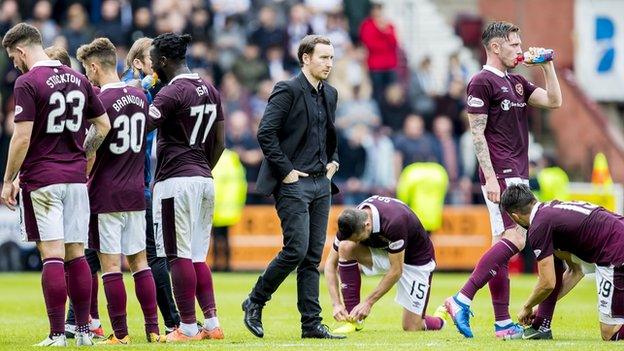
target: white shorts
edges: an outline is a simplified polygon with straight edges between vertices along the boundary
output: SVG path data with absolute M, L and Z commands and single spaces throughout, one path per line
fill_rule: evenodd
M 507 213 L 502 213 L 499 204 L 493 202 L 488 199 L 484 186 L 482 186 L 482 192 L 488 209 L 491 228 L 492 236 L 499 236 L 503 234 L 505 230 L 516 227 L 517 225 Z M 506 178 L 498 179 L 500 187 L 501 195 L 508 186 L 515 184 L 522 184 L 529 185 L 529 180 L 517 177 L 513 177 L 511 178 Z
M 395 299 L 397 303 L 409 311 L 418 315 L 424 316 L 428 302 L 431 285 L 432 273 L 435 268 L 435 260 L 424 265 L 418 266 L 403 264 L 403 272 L 397 284 L 397 293 Z M 390 268 L 390 263 L 387 250 L 375 248 L 369 248 L 371 253 L 373 266 L 369 268 L 361 265 L 362 272 L 366 275 L 378 275 L 387 273 Z
M 66 243 L 86 243 L 88 239 L 88 230 L 90 206 L 87 188 L 86 184 L 78 183 L 70 183 L 68 184 L 53 184 L 31 191 L 20 190 L 19 200 L 20 206 L 20 216 L 21 230 L 24 241 L 47 241 L 62 240 Z
M 158 182 L 154 185 L 153 198 L 153 212 L 156 249 L 158 257 L 181 258 L 191 259 L 195 262 L 205 262 L 209 248 L 211 230 L 214 208 L 214 184 L 212 178 L 202 177 L 177 177 Z
M 142 211 L 134 211 L 92 214 L 89 226 L 89 248 L 105 254 L 116 254 L 133 255 L 146 249 L 146 227 L 145 210 Z
M 600 322 L 609 325 L 617 325 L 624 324 L 624 266 L 615 267 L 612 265 L 607 267 L 596 265 L 595 275 L 598 297 L 598 302 L 599 318 Z

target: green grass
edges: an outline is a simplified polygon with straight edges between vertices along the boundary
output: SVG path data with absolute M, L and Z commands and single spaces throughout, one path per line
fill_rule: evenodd
M 488 288 L 483 289 L 477 296 L 473 304 L 474 317 L 472 322 L 475 339 L 467 340 L 458 334 L 451 322 L 443 331 L 407 333 L 401 330 L 401 307 L 394 303 L 395 290 L 391 291 L 375 305 L 363 331 L 349 335 L 348 339 L 330 341 L 300 340 L 299 315 L 296 308 L 296 289 L 294 276 L 289 277 L 265 308 L 264 315 L 265 339 L 259 339 L 252 336 L 243 325 L 240 304 L 257 278 L 257 274 L 216 274 L 214 278 L 220 319 L 227 339 L 220 341 L 209 341 L 180 345 L 148 345 L 143 337 L 142 316 L 134 295 L 131 276 L 124 277 L 128 293 L 128 322 L 133 344 L 119 349 L 138 350 L 148 347 L 160 350 L 201 350 L 205 349 L 222 350 L 382 350 L 386 351 L 426 349 L 441 350 L 523 350 L 527 348 L 545 350 L 612 350 L 620 348 L 624 345 L 603 342 L 600 338 L 596 307 L 595 285 L 593 279 L 586 278 L 558 306 L 553 323 L 555 341 L 498 341 L 493 336 L 493 317 Z M 30 346 L 44 338 L 48 327 L 40 285 L 39 274 L 0 274 L 0 350 L 31 350 Z M 435 307 L 462 285 L 468 275 L 462 274 L 440 274 L 434 276 L 432 294 L 428 310 L 431 314 Z M 512 276 L 511 311 L 513 317 L 533 287 L 535 276 Z M 321 303 L 324 308 L 323 315 L 325 322 L 334 327 L 329 299 L 323 283 L 321 290 Z M 105 297 L 100 287 L 100 316 L 107 334 L 111 330 L 106 311 Z M 378 277 L 365 277 L 363 281 L 363 294 L 368 293 L 380 281 Z

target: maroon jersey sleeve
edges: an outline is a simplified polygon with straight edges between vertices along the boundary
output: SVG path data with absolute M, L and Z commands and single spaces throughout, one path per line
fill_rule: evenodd
M 14 89 L 15 111 L 14 122 L 30 121 L 34 121 L 36 113 L 36 108 L 35 93 L 33 87 L 29 84 L 23 79 L 17 79 Z
M 176 99 L 172 94 L 172 90 L 171 86 L 169 86 L 164 88 L 158 93 L 154 99 L 152 104 L 149 108 L 148 119 L 148 130 L 151 130 L 160 127 L 165 120 L 168 116 L 175 115 L 176 111 L 174 111 L 176 103 Z
M 554 254 L 553 237 L 553 229 L 551 224 L 545 221 L 535 221 L 530 227 L 528 231 L 528 240 L 535 255 L 537 262 L 549 256 Z
M 527 79 L 520 75 L 518 75 L 522 83 L 522 84 L 524 91 L 524 98 L 527 103 L 531 95 L 537 88 L 533 83 L 528 81 Z
M 467 92 L 466 109 L 467 113 L 474 114 L 488 114 L 489 109 L 490 105 L 490 98 L 492 94 L 490 86 L 486 82 L 479 79 L 474 79 L 470 81 L 467 87 Z
M 85 107 L 87 119 L 91 119 L 99 117 L 105 113 L 106 111 L 96 92 L 91 84 L 85 84 L 85 87 L 87 95 L 87 106 Z
M 387 235 L 391 241 L 388 245 L 387 251 L 390 253 L 398 253 L 405 250 L 407 243 L 408 234 L 407 230 L 408 230 L 404 223 L 398 223 L 394 222 L 389 225 L 388 224 Z

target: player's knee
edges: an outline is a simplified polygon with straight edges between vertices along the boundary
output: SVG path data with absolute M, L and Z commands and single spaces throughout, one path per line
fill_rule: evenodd
M 300 264 L 305 258 L 307 253 L 307 245 L 290 245 L 292 246 L 287 246 L 282 250 L 281 255 L 282 260 L 285 261 L 286 264 L 295 266 Z
M 76 258 L 80 257 L 85 256 L 84 244 L 80 243 L 67 243 L 69 244 L 65 244 L 65 261 L 69 261 Z
M 522 233 L 521 233 L 514 229 L 512 229 L 505 232 L 504 237 L 505 238 L 513 243 L 518 249 L 518 250 L 522 250 L 524 248 L 526 240 L 526 236 Z
M 338 249 L 339 257 L 344 260 L 352 260 L 356 258 L 355 255 L 355 251 L 357 244 L 357 243 L 348 240 L 344 240 L 339 243 Z
M 145 269 L 148 267 L 147 260 L 145 255 L 145 251 L 142 251 L 138 253 L 133 255 L 127 255 L 128 263 L 132 272 L 137 272 Z

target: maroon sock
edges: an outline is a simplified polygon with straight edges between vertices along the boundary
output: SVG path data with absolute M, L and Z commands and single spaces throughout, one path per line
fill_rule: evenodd
M 99 319 L 98 302 L 98 277 L 97 273 L 92 274 L 91 300 L 90 311 L 91 318 L 95 319 Z
M 195 306 L 196 289 L 197 281 L 195 270 L 191 259 L 177 258 L 171 261 L 171 273 L 173 289 L 175 300 L 180 313 L 181 323 L 192 324 L 196 323 Z
M 510 282 L 508 276 L 508 263 L 504 263 L 499 265 L 497 273 L 488 283 L 491 295 L 493 308 L 494 310 L 495 321 L 503 321 L 511 319 L 509 310 Z
M 68 274 L 68 282 L 67 286 L 68 294 L 73 304 L 76 322 L 77 332 L 89 332 L 89 314 L 91 302 L 91 273 L 86 257 L 82 256 L 66 262 L 65 264 L 65 268 Z
M 554 258 L 556 281 L 555 288 L 547 298 L 539 304 L 535 317 L 532 323 L 532 327 L 537 330 L 547 330 L 549 329 L 556 305 L 557 300 L 562 284 L 562 279 L 565 267 L 560 259 Z
M 207 264 L 202 262 L 197 262 L 193 264 L 195 270 L 197 282 L 196 291 L 196 296 L 205 318 L 208 319 L 216 316 L 216 304 L 215 300 L 212 276 L 211 270 Z
M 127 318 L 126 306 L 127 302 L 127 298 L 123 278 L 123 274 L 120 272 L 113 272 L 111 273 L 106 273 L 102 275 L 104 289 L 107 301 L 107 308 L 112 327 L 116 338 L 121 339 L 128 335 Z
M 440 330 L 443 326 L 444 322 L 442 318 L 438 317 L 428 316 L 424 316 L 425 322 L 425 326 L 427 331 Z
M 484 254 L 473 271 L 469 279 L 461 290 L 462 294 L 471 299 L 473 299 L 476 292 L 484 286 L 491 278 L 495 276 L 500 265 L 507 263 L 512 256 L 519 252 L 518 248 L 513 243 L 507 239 L 501 239 Z
M 613 341 L 619 341 L 624 340 L 624 327 L 620 327 L 620 329 L 612 336 L 610 340 Z
M 67 296 L 67 289 L 66 285 L 64 263 L 61 258 L 49 258 L 43 260 L 42 279 L 41 278 L 44 299 L 48 316 L 50 327 L 50 336 L 60 335 L 64 333 L 65 311 L 65 307 Z
M 150 268 L 145 269 L 133 274 L 135 285 L 135 292 L 143 312 L 145 324 L 145 329 L 147 336 L 151 333 L 159 334 L 157 309 L 156 290 L 154 279 Z
M 339 262 L 338 265 L 338 269 L 340 280 L 341 291 L 346 310 L 350 313 L 352 309 L 360 303 L 361 277 L 358 262 L 354 260 Z

